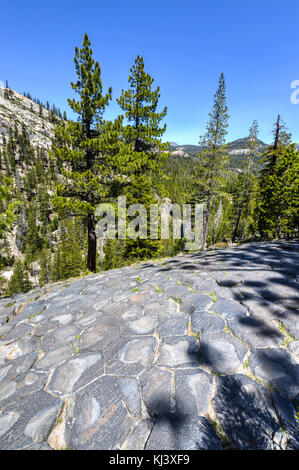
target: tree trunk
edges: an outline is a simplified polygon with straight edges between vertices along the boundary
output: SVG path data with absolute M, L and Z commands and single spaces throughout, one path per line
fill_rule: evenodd
M 87 217 L 88 235 L 88 248 L 87 265 L 87 269 L 92 272 L 96 272 L 96 253 L 97 239 L 95 229 L 95 217 L 93 213 L 89 213 Z

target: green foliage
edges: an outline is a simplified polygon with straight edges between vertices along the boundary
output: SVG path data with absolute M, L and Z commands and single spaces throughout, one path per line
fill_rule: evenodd
M 163 177 L 162 169 L 168 157 L 168 144 L 162 143 L 161 138 L 166 129 L 166 125 L 160 126 L 167 112 L 166 106 L 161 112 L 156 112 L 160 96 L 160 90 L 158 86 L 154 91 L 152 87 L 154 80 L 144 69 L 143 57 L 137 56 L 133 66 L 130 70 L 129 80 L 129 87 L 128 91 L 123 91 L 117 102 L 124 111 L 127 125 L 123 126 L 122 133 L 124 141 L 127 146 L 127 158 L 125 162 L 125 171 L 130 180 L 124 186 L 124 193 L 127 198 L 127 204 L 142 203 L 149 214 L 150 205 L 157 202 L 157 195 L 162 189 L 160 182 Z M 127 239 L 125 243 L 124 254 L 125 259 L 141 259 L 153 257 L 159 252 L 159 242 L 155 240 L 137 238 L 135 239 Z M 146 228 L 149 234 L 149 219 Z
M 47 249 L 44 248 L 41 253 L 40 266 L 39 281 L 39 285 L 42 286 L 50 282 L 51 278 L 51 258 Z
M 77 78 L 71 86 L 77 96 L 68 102 L 77 119 L 70 120 L 56 108 L 25 95 L 39 106 L 37 113 L 32 107 L 32 112 L 43 119 L 56 124 L 55 139 L 50 153 L 45 149 L 32 146 L 27 128 L 16 120 L 3 140 L 4 144 L 0 153 L 0 268 L 12 266 L 14 259 L 11 248 L 17 248 L 24 260 L 15 263 L 13 276 L 7 289 L 8 295 L 30 289 L 27 268 L 41 285 L 100 270 L 106 270 L 123 266 L 138 260 L 172 256 L 184 249 L 184 240 L 172 240 L 173 226 L 170 226 L 170 240 L 162 240 L 159 226 L 157 240 L 144 239 L 137 233 L 141 226 L 140 214 L 136 211 L 128 217 L 130 226 L 135 222 L 135 239 L 106 239 L 103 252 L 98 249 L 95 228 L 95 209 L 98 203 L 111 202 L 117 210 L 117 196 L 126 195 L 127 206 L 140 203 L 144 205 L 148 216 L 151 204 L 162 203 L 165 197 L 182 207 L 184 203 L 205 203 L 204 246 L 225 246 L 231 241 L 247 239 L 250 235 L 273 238 L 298 236 L 298 165 L 298 153 L 279 116 L 275 124 L 273 144 L 266 148 L 258 138 L 258 126 L 256 120 L 251 127 L 249 137 L 225 144 L 228 121 L 225 79 L 221 74 L 205 134 L 200 138 L 200 146 L 186 146 L 189 157 L 169 156 L 169 144 L 162 141 L 165 130 L 166 106 L 159 111 L 160 89 L 154 86 L 154 79 L 146 72 L 143 58 L 138 55 L 130 71 L 128 89 L 117 100 L 124 114 L 113 121 L 104 120 L 104 114 L 112 96 L 111 88 L 103 92 L 100 64 L 94 60 L 89 38 L 85 35 L 81 49 L 76 48 L 74 61 Z M 227 158 L 228 150 L 239 150 L 245 148 L 249 151 L 234 154 L 231 160 Z M 1 277 L 1 293 L 5 289 L 6 279 Z M 8 99 L 15 100 L 14 95 L 7 90 Z M 149 216 L 145 223 L 149 235 Z
M 78 121 L 63 121 L 56 127 L 55 140 L 52 150 L 52 155 L 56 160 L 62 176 L 62 180 L 56 187 L 56 192 L 52 200 L 55 208 L 60 216 L 86 216 L 86 226 L 88 233 L 88 247 L 87 268 L 92 271 L 96 271 L 96 241 L 94 212 L 97 204 L 102 201 L 107 192 L 107 184 L 113 168 L 113 157 L 115 153 L 114 146 L 120 123 L 119 119 L 112 123 L 106 123 L 103 119 L 103 113 L 111 97 L 111 89 L 103 95 L 100 64 L 92 59 L 92 49 L 87 35 L 85 34 L 82 49 L 75 48 L 75 56 L 74 60 L 77 76 L 77 82 L 70 85 L 79 96 L 79 100 L 73 99 L 67 101 L 74 112 L 78 114 Z
M 52 280 L 55 281 L 62 279 L 67 279 L 71 277 L 75 277 L 81 275 L 82 266 L 81 241 L 81 231 L 80 220 L 74 220 L 68 219 L 61 226 L 61 242 L 55 254 L 52 269 Z
M 253 199 L 253 195 L 256 183 L 256 178 L 253 172 L 253 159 L 257 152 L 258 140 L 258 125 L 257 121 L 254 121 L 249 131 L 249 136 L 248 140 L 249 144 L 249 151 L 243 161 L 242 172 L 238 176 L 233 194 L 233 214 L 232 221 L 234 225 L 234 229 L 232 235 L 232 241 L 234 242 L 237 238 L 242 239 L 246 238 L 250 231 L 252 221 Z
M 27 234 L 25 244 L 25 259 L 26 265 L 37 259 L 38 255 L 42 249 L 43 243 L 42 239 L 40 235 L 39 228 L 36 222 L 36 210 L 34 205 L 29 205 L 27 212 Z
M 259 180 L 256 192 L 255 211 L 255 226 L 261 237 L 275 238 L 290 237 L 295 233 L 298 233 L 299 223 L 299 153 L 296 149 L 295 143 L 286 147 L 280 146 L 275 153 L 276 158 L 275 164 L 271 166 L 271 172 L 263 173 Z
M 20 293 L 29 291 L 30 290 L 32 286 L 30 281 L 29 280 L 28 273 L 20 259 L 15 264 L 12 276 L 8 284 L 7 290 L 6 291 L 6 295 L 9 296 Z
M 211 112 L 209 113 L 210 119 L 207 125 L 206 132 L 200 139 L 200 144 L 203 149 L 199 155 L 199 183 L 200 199 L 206 202 L 206 211 L 204 224 L 203 241 L 203 246 L 206 250 L 212 203 L 221 183 L 221 178 L 227 159 L 227 149 L 225 145 L 225 137 L 227 133 L 228 122 L 228 109 L 226 103 L 226 88 L 224 76 L 225 75 L 221 74 L 218 88 L 214 96 L 214 104 Z

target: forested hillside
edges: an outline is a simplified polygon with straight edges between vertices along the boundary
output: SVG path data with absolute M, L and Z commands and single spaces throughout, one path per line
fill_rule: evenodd
M 76 82 L 71 84 L 77 98 L 69 100 L 69 106 L 78 118 L 71 121 L 54 106 L 31 97 L 29 93 L 22 95 L 8 88 L 0 90 L 0 194 L 1 214 L 0 225 L 1 247 L 0 251 L 1 295 L 9 295 L 27 290 L 33 286 L 133 263 L 138 260 L 173 255 L 183 249 L 182 240 L 121 239 L 107 240 L 105 244 L 95 236 L 95 211 L 97 204 L 106 201 L 116 205 L 118 195 L 126 195 L 127 204 L 142 203 L 146 208 L 155 203 L 205 203 L 203 250 L 216 244 L 226 245 L 252 237 L 269 239 L 298 237 L 298 222 L 299 154 L 278 115 L 273 130 L 273 144 L 266 146 L 258 137 L 258 123 L 254 120 L 247 137 L 227 144 L 226 137 L 229 121 L 229 111 L 226 104 L 226 85 L 223 73 L 220 78 L 205 133 L 199 140 L 199 146 L 177 146 L 164 143 L 163 135 L 167 125 L 167 108 L 162 106 L 160 91 L 147 71 L 142 57 L 138 56 L 130 70 L 129 83 L 117 100 L 122 112 L 114 121 L 105 120 L 105 111 L 112 99 L 112 89 L 103 90 L 100 64 L 94 60 L 89 39 L 85 36 L 82 47 L 75 49 Z

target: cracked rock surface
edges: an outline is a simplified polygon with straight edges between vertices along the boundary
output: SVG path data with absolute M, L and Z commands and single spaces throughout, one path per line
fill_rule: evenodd
M 0 301 L 0 449 L 157 449 L 299 449 L 298 281 L 299 277 L 299 244 L 295 242 L 264 242 L 238 245 L 220 250 L 180 255 L 172 259 L 144 263 L 65 282 L 57 283 Z

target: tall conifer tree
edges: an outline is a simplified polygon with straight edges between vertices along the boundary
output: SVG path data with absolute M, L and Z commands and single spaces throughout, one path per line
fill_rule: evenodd
M 226 87 L 224 75 L 222 73 L 219 80 L 219 85 L 214 97 L 214 104 L 212 110 L 209 114 L 210 118 L 206 128 L 206 133 L 200 137 L 199 143 L 203 148 L 199 155 L 200 161 L 200 167 L 201 177 L 203 184 L 203 194 L 206 204 L 203 232 L 203 249 L 207 249 L 207 240 L 212 202 L 215 194 L 219 185 L 219 178 L 226 162 L 227 152 L 225 144 L 225 135 L 227 134 L 228 120 L 228 109 L 226 103 Z
M 153 183 L 152 174 L 162 175 L 162 168 L 168 156 L 168 144 L 162 143 L 161 139 L 166 129 L 166 124 L 161 124 L 167 113 L 167 107 L 163 108 L 161 112 L 157 111 L 160 95 L 160 88 L 153 89 L 154 80 L 151 75 L 145 72 L 144 59 L 138 55 L 130 71 L 129 80 L 129 90 L 123 91 L 117 102 L 125 113 L 125 120 L 128 124 L 123 126 L 123 138 L 127 146 L 126 174 L 130 177 L 129 184 L 124 185 L 128 204 L 141 203 L 148 209 L 152 203 L 157 202 L 157 195 L 161 188 Z M 133 240 L 127 240 L 125 252 L 128 257 L 151 257 L 158 249 L 158 241 L 139 239 Z
M 102 199 L 106 192 L 105 185 L 105 177 L 109 173 L 101 145 L 104 125 L 103 116 L 104 111 L 111 97 L 112 91 L 110 87 L 107 93 L 103 95 L 100 64 L 93 59 L 91 45 L 87 34 L 85 34 L 82 49 L 75 48 L 75 56 L 74 61 L 78 80 L 70 85 L 78 95 L 79 99 L 69 99 L 68 103 L 72 109 L 78 116 L 77 122 L 69 121 L 63 121 L 56 127 L 55 140 L 52 152 L 59 165 L 63 180 L 57 187 L 53 202 L 60 215 L 85 215 L 88 238 L 87 270 L 96 272 L 96 252 L 95 207 Z
M 238 183 L 235 189 L 234 199 L 233 204 L 234 208 L 235 224 L 232 236 L 232 241 L 235 241 L 239 233 L 239 229 L 242 216 L 245 212 L 248 218 L 249 212 L 249 206 L 254 187 L 255 177 L 252 171 L 254 157 L 257 153 L 258 137 L 259 130 L 257 121 L 254 121 L 251 127 L 250 126 L 248 141 L 249 151 L 245 155 L 242 165 L 242 171 L 238 178 Z

